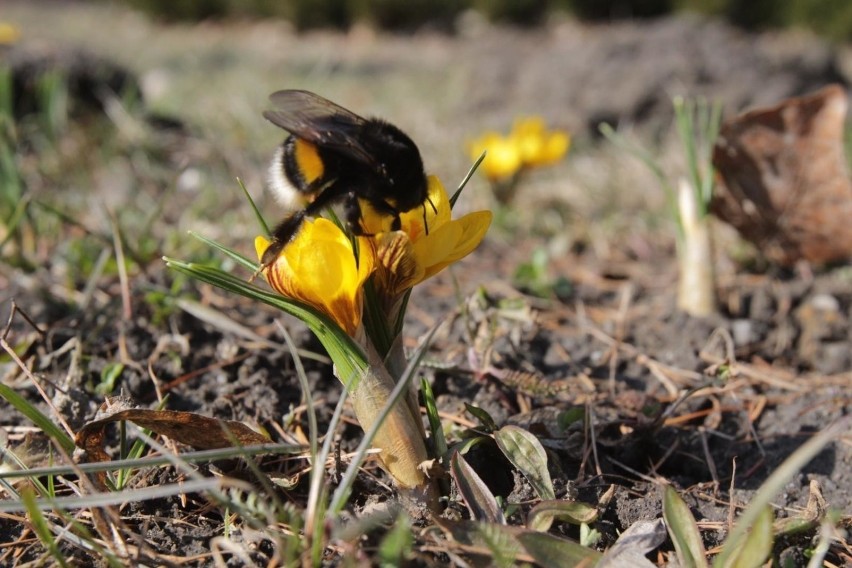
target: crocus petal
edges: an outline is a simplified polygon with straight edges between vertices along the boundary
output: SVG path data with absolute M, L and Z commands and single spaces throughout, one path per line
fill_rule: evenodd
M 543 118 L 539 116 L 531 116 L 523 118 L 517 119 L 514 124 L 510 135 L 519 138 L 527 136 L 532 137 L 539 137 L 545 132 L 545 123 Z
M 423 208 L 417 208 L 401 214 L 401 230 L 408 234 L 412 241 L 416 241 L 426 234 L 430 233 L 451 220 L 451 209 L 448 195 L 439 179 L 435 176 L 427 176 L 428 186 L 428 201 L 423 204 Z
M 415 284 L 438 273 L 450 264 L 459 260 L 474 250 L 484 237 L 492 218 L 491 211 L 474 212 L 456 220 L 451 220 L 451 208 L 448 195 L 438 178 L 429 176 L 429 194 L 437 210 L 437 214 L 427 207 L 428 234 L 422 231 L 412 231 L 409 235 L 411 243 L 411 252 L 422 272 Z M 410 227 L 417 224 L 416 218 L 402 220 L 404 229 L 408 220 Z
M 435 240 L 446 237 L 446 242 L 439 243 L 432 241 L 432 233 L 428 237 L 415 244 L 415 254 L 418 258 L 418 263 L 422 263 L 424 267 L 424 273 L 422 281 L 436 274 L 451 264 L 463 258 L 472 252 L 481 242 L 490 226 L 493 214 L 489 211 L 479 211 L 471 213 L 449 223 L 439 235 L 436 231 Z M 432 251 L 440 249 L 444 256 L 439 259 Z
M 442 263 L 454 253 L 456 245 L 462 234 L 462 228 L 457 221 L 452 221 L 430 232 L 430 234 L 413 243 L 412 250 L 418 264 L 427 270 L 437 264 Z
M 567 152 L 570 146 L 570 137 L 566 132 L 557 130 L 547 131 L 544 119 L 537 115 L 516 120 L 509 134 L 505 137 L 495 132 L 488 132 L 468 145 L 472 157 L 476 160 L 483 151 L 487 153 L 480 170 L 493 182 L 499 182 L 511 178 L 523 169 L 551 164 L 561 159 Z
M 381 234 L 376 237 L 376 258 L 379 269 L 376 273 L 376 285 L 379 290 L 383 290 L 388 297 L 394 298 L 420 281 L 424 278 L 424 267 L 419 264 L 412 249 L 412 244 L 407 234 L 402 231 L 396 231 Z
M 371 274 L 375 264 L 375 250 L 366 238 L 359 242 L 359 259 L 357 264 L 349 238 L 331 221 L 321 218 L 314 221 L 306 221 L 294 240 L 287 245 L 272 265 L 266 268 L 263 273 L 272 288 L 283 295 L 305 302 L 325 313 L 350 335 L 354 334 L 360 324 L 362 303 L 362 287 L 365 280 Z M 255 239 L 255 246 L 260 259 L 268 246 L 268 241 L 262 237 Z
M 448 257 L 449 262 L 455 262 L 466 256 L 476 248 L 481 242 L 490 226 L 493 216 L 491 211 L 484 210 L 470 213 L 453 222 L 461 226 L 461 234 L 456 242 L 454 250 Z
M 375 235 L 390 231 L 393 220 L 391 216 L 378 213 L 367 200 L 360 199 L 359 204 L 361 211 L 361 225 L 365 233 Z
M 271 243 L 268 239 L 263 236 L 257 236 L 254 241 L 255 249 L 258 259 L 258 260 L 262 259 L 264 253 Z
M 359 252 L 358 259 L 358 280 L 361 286 L 373 272 L 375 268 L 376 260 L 376 251 L 374 243 L 368 237 L 358 237 Z
M 482 211 L 471 213 L 455 220 L 451 220 L 451 209 L 448 195 L 443 186 L 437 178 L 430 176 L 430 195 L 437 210 L 437 214 L 432 213 L 428 232 L 410 233 L 411 243 L 411 251 L 423 273 L 418 282 L 435 275 L 450 264 L 459 260 L 471 252 L 479 245 L 491 223 L 492 215 L 491 211 Z M 407 223 L 403 222 L 404 229 Z

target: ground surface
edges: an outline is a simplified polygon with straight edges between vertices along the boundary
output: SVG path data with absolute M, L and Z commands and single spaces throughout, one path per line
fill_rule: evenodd
M 76 223 L 49 222 L 21 246 L 18 261 L 0 264 L 4 320 L 12 298 L 46 333 L 37 337 L 20 316 L 14 320 L 8 342 L 29 348 L 30 362 L 47 383 L 49 394 L 73 430 L 92 418 L 103 397 L 93 391 L 109 364 L 125 363 L 117 386 L 141 406 L 156 401 L 155 383 L 170 396 L 167 407 L 260 424 L 275 434 L 294 433 L 301 397 L 290 354 L 263 341 L 281 342 L 271 311 L 177 278 L 158 259 L 161 254 L 184 258 L 212 257 L 183 235 L 188 228 L 249 253 L 255 225 L 233 179 L 240 176 L 254 195 L 261 196 L 265 161 L 282 134 L 259 119 L 268 93 L 285 86 L 313 89 L 356 111 L 389 117 L 417 140 L 428 166 L 452 188 L 467 170 L 464 142 L 487 128 L 506 129 L 515 115 L 535 112 L 576 135 L 567 163 L 528 176 L 516 205 L 500 212 L 488 238 L 474 255 L 414 291 L 404 338 L 411 349 L 430 327 L 441 321 L 424 376 L 429 377 L 451 432 L 473 423 L 464 402 L 486 409 L 499 424 L 517 423 L 536 433 L 547 448 L 557 487 L 576 485 L 580 498 L 595 504 L 613 483 L 617 488 L 597 524 L 603 549 L 635 521 L 660 517 L 662 493 L 653 482 L 667 480 L 680 489 L 699 518 L 708 549 L 726 534 L 730 503 L 741 506 L 784 459 L 811 435 L 852 410 L 852 275 L 846 267 L 823 272 L 743 269 L 748 253 L 720 226 L 718 315 L 693 319 L 676 310 L 674 247 L 660 189 L 642 168 L 596 139 L 594 124 L 602 120 L 634 125 L 639 139 L 659 146 L 667 167 L 678 168 L 668 131 L 668 98 L 675 93 L 720 96 L 730 110 L 803 92 L 843 76 L 843 53 L 800 35 L 751 37 L 717 24 L 683 20 L 589 28 L 568 21 L 536 33 L 491 29 L 470 18 L 457 39 L 428 34 L 393 38 L 364 30 L 296 36 L 280 23 L 162 27 L 115 8 L 13 4 L 0 15 L 22 27 L 22 48 L 52 51 L 80 47 L 129 69 L 140 78 L 147 111 L 182 121 L 183 129 L 164 130 L 156 121 L 137 139 L 113 116 L 107 127 L 71 124 L 67 143 L 49 152 L 30 147 L 22 167 L 35 198 L 67 212 Z M 222 518 L 199 498 L 172 498 L 132 505 L 122 513 L 127 525 L 143 531 L 151 551 L 205 565 L 210 538 L 222 534 Z M 852 447 L 848 438 L 822 451 L 775 499 L 778 516 L 794 516 L 805 508 L 813 479 L 830 506 L 852 514 Z M 495 455 L 480 455 L 480 471 L 493 492 L 509 499 L 526 494 L 519 476 L 487 474 L 508 471 Z M 306 360 L 315 398 L 327 401 L 326 424 L 340 389 L 327 364 Z M 132 261 L 128 282 L 122 282 L 113 264 L 98 268 L 95 258 L 111 248 L 117 225 Z M 594 419 L 596 451 L 590 452 L 589 430 L 565 431 L 554 417 L 578 406 Z M 0 424 L 16 445 L 28 431 L 29 422 L 0 401 Z M 485 181 L 475 178 L 459 205 L 464 211 L 494 206 Z M 4 359 L 4 383 L 36 402 L 41 400 L 31 382 Z M 366 477 L 353 498 L 356 508 L 392 494 Z M 33 536 L 13 518 L 0 516 L 0 543 Z M 546 255 L 542 273 L 521 286 L 514 275 L 537 254 Z M 35 559 L 39 547 L 0 548 L 0 564 Z M 776 553 L 799 559 L 812 534 L 778 543 Z M 300 348 L 316 352 L 322 347 L 294 321 L 286 321 Z M 340 433 L 342 450 L 353 449 L 361 432 L 351 424 Z M 196 302 L 225 316 L 200 318 L 188 302 Z M 166 469 L 138 486 L 173 480 Z M 706 387 L 672 408 L 685 388 Z M 270 198 L 260 198 L 270 219 L 279 214 Z M 840 564 L 850 553 L 837 546 L 829 559 Z M 577 539 L 577 528 L 564 525 L 556 530 Z M 305 487 L 297 486 L 290 497 L 303 500 Z M 447 560 L 421 552 L 422 562 Z

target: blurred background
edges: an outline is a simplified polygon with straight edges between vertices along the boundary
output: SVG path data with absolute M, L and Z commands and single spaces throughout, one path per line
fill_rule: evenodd
M 835 40 L 852 40 L 852 8 L 841 0 L 593 0 L 288 0 L 126 0 L 100 3 L 130 6 L 160 20 L 196 22 L 207 19 L 230 19 L 239 18 L 288 20 L 298 30 L 321 28 L 348 29 L 357 24 L 365 24 L 388 31 L 414 31 L 427 27 L 449 31 L 457 30 L 459 17 L 472 10 L 490 22 L 523 26 L 536 26 L 547 22 L 549 18 L 565 15 L 588 21 L 604 22 L 620 19 L 649 18 L 689 12 L 723 18 L 731 24 L 752 30 L 795 26 L 805 28 Z

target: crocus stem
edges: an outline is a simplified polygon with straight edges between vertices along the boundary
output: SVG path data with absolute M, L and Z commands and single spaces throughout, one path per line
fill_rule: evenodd
M 400 333 L 394 340 L 385 358 L 385 367 L 395 382 L 398 382 L 402 377 L 408 365 L 402 341 L 402 336 Z M 420 417 L 420 409 L 418 399 L 419 382 L 415 379 L 410 381 L 411 387 L 406 398 L 406 402 L 409 407 L 417 425 L 419 425 L 420 436 L 425 440 L 426 436 L 426 432 Z
M 391 475 L 398 487 L 424 502 L 433 510 L 437 507 L 433 482 L 427 478 L 420 465 L 428 460 L 422 423 L 418 414 L 413 413 L 410 404 L 402 402 L 393 406 L 378 430 L 373 440 L 373 446 L 381 450 L 379 457 L 384 469 Z M 367 342 L 366 350 L 369 364 L 368 369 L 355 388 L 350 394 L 356 416 L 363 430 L 369 431 L 380 415 L 386 405 L 390 395 L 396 384 L 372 344 Z

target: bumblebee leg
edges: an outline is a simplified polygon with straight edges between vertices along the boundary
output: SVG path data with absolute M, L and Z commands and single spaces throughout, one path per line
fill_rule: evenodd
M 362 212 L 356 191 L 350 191 L 347 195 L 343 206 L 344 206 L 345 217 L 347 224 L 354 235 L 361 236 L 373 236 L 366 233 L 365 232 L 361 224 Z
M 336 186 L 332 185 L 318 195 L 307 207 L 292 214 L 276 226 L 271 235 L 272 241 L 261 258 L 261 270 L 272 264 L 287 244 L 296 236 L 306 216 L 314 216 L 340 198 L 340 192 L 334 190 Z
M 355 190 L 350 190 L 347 195 L 344 204 L 346 219 L 348 225 L 353 234 L 360 236 L 374 236 L 373 234 L 365 232 L 361 224 L 362 216 L 362 212 L 359 200 L 359 192 Z M 395 231 L 401 229 L 401 223 L 398 210 L 383 200 L 370 201 L 370 205 L 377 213 L 387 216 L 393 216 L 393 221 L 391 229 Z
M 342 191 L 338 183 L 333 182 L 328 185 L 321 192 L 317 194 L 313 201 L 306 206 L 302 213 L 308 216 L 315 216 L 327 207 L 340 200 L 347 193 Z
M 271 243 L 264 252 L 261 259 L 261 270 L 272 264 L 286 245 L 292 240 L 300 228 L 305 216 L 305 210 L 300 210 L 285 219 L 274 228 L 271 237 Z
M 401 229 L 400 213 L 398 209 L 390 204 L 383 200 L 378 200 L 369 202 L 376 212 L 383 215 L 393 217 L 391 228 L 392 231 L 396 231 Z

